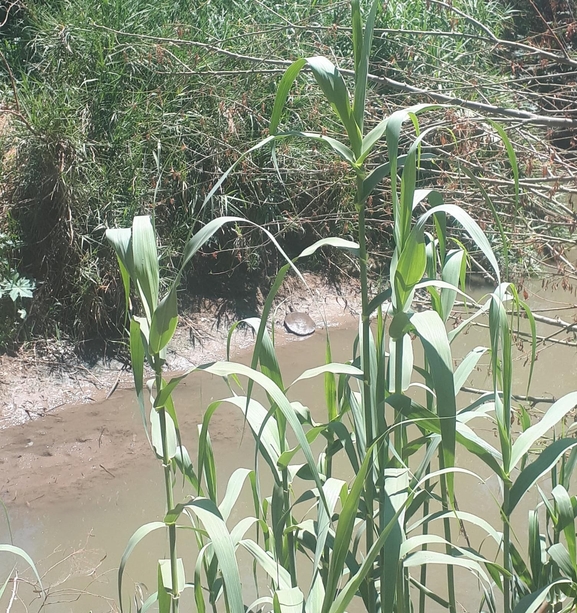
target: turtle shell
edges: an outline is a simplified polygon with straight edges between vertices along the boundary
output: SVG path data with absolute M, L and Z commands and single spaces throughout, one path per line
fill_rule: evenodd
M 307 313 L 301 312 L 290 312 L 285 316 L 284 324 L 288 331 L 299 336 L 308 336 L 315 332 L 316 325 L 312 318 Z

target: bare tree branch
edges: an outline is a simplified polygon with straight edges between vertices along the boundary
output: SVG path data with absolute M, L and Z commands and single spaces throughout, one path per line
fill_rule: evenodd
M 386 77 L 369 74 L 368 78 L 373 82 L 389 86 L 398 91 L 423 96 L 440 103 L 461 106 L 488 115 L 496 117 L 508 117 L 518 119 L 527 124 L 555 127 L 577 128 L 577 119 L 562 117 L 552 117 L 515 109 L 500 107 L 489 104 L 472 101 L 417 87 Z M 236 53 L 209 43 L 168 37 L 161 37 L 143 34 L 138 34 L 114 29 L 94 23 L 94 27 L 108 31 L 117 35 L 181 46 L 191 46 L 201 48 L 240 61 L 263 65 L 271 65 L 288 67 L 293 63 L 289 60 L 257 57 Z M 341 73 L 348 76 L 354 76 L 354 72 L 347 69 L 340 69 Z

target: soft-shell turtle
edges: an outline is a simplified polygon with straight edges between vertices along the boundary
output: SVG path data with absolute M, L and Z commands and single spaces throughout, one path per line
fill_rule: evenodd
M 316 324 L 308 314 L 303 312 L 288 312 L 285 318 L 284 324 L 288 331 L 299 336 L 308 336 L 315 332 Z

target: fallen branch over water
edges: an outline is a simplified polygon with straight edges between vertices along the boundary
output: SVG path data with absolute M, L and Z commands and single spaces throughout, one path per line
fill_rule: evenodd
M 574 342 L 565 340 L 555 339 L 550 336 L 545 337 L 537 335 L 536 339 L 541 342 L 550 342 L 556 344 L 574 347 L 577 347 L 577 342 Z M 526 338 L 532 338 L 532 334 L 517 330 L 513 334 Z M 489 325 L 478 322 L 473 322 L 470 324 L 484 328 L 489 328 Z
M 555 397 L 539 396 L 530 396 L 514 394 L 513 393 L 512 398 L 518 401 L 527 402 L 533 405 L 541 403 L 553 404 L 557 400 Z M 492 391 L 469 387 L 461 387 L 461 391 L 478 395 L 483 395 L 492 394 Z

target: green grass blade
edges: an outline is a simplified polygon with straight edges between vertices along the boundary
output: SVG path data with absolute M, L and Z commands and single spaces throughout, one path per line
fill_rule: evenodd
M 134 276 L 133 280 L 138 288 L 146 315 L 148 321 L 151 322 L 153 313 L 157 306 L 158 300 L 159 278 L 158 256 L 154 229 L 149 216 L 135 216 L 133 220 L 132 233 L 132 247 L 134 271 Z
M 17 556 L 23 559 L 28 565 L 32 570 L 37 580 L 39 585 L 42 592 L 44 592 L 41 579 L 36 567 L 32 559 L 28 554 L 28 553 L 19 547 L 9 544 L 0 544 L 0 552 L 4 552 L 12 554 Z
M 162 431 L 160 421 L 160 413 L 153 407 L 150 413 L 151 435 L 152 444 L 159 459 L 163 457 L 163 442 Z M 177 428 L 171 416 L 165 411 L 166 439 L 166 452 L 169 459 L 175 457 L 178 444 Z
M 337 67 L 331 61 L 326 58 L 321 56 L 307 58 L 307 63 L 311 70 L 317 82 L 331 106 L 341 121 L 348 135 L 351 148 L 355 154 L 355 158 L 360 155 L 362 143 L 362 135 L 353 115 L 348 91 L 343 78 Z
M 393 170 L 395 174 L 398 168 L 397 163 L 400 163 L 401 156 L 398 156 L 398 144 L 402 123 L 409 119 L 411 114 L 416 115 L 429 110 L 433 110 L 440 107 L 440 105 L 423 104 L 419 104 L 395 112 L 390 116 L 383 119 L 365 136 L 363 140 L 361 156 L 357 159 L 357 163 L 362 163 L 382 137 L 386 134 L 387 146 L 389 150 L 389 157 L 393 166 Z
M 178 311 L 176 287 L 173 285 L 167 294 L 161 301 L 153 312 L 150 329 L 149 350 L 151 354 L 156 354 L 166 347 L 172 338 L 176 329 L 178 321 Z
M 130 297 L 130 278 L 134 276 L 134 270 L 132 250 L 132 230 L 129 228 L 123 228 L 119 229 L 106 229 L 106 237 L 113 247 L 117 256 L 118 261 L 124 288 L 125 300 L 125 311 L 129 313 Z
M 255 542 L 249 539 L 243 539 L 239 544 L 250 553 L 264 571 L 273 581 L 277 589 L 289 589 L 291 586 L 291 577 L 287 570 L 276 561 Z
M 461 567 L 474 572 L 477 577 L 484 580 L 489 586 L 491 583 L 491 579 L 480 564 L 474 560 L 466 559 L 453 556 L 447 554 L 434 551 L 421 551 L 413 554 L 405 560 L 404 565 L 407 568 L 412 568 L 423 565 L 438 564 Z
M 357 100 L 357 91 L 359 88 L 359 83 L 356 82 L 360 75 L 361 65 L 364 59 L 363 55 L 363 30 L 361 9 L 359 0 L 351 0 L 352 41 L 353 49 L 354 68 L 355 76 L 355 103 Z M 360 117 L 361 121 L 359 121 L 359 117 L 357 113 L 355 113 L 355 120 L 361 129 L 363 116 Z M 362 106 L 364 113 L 364 103 Z
M 518 476 L 513 485 L 510 492 L 509 507 L 503 511 L 509 516 L 520 500 L 531 487 L 554 466 L 561 456 L 567 451 L 577 445 L 577 439 L 571 438 L 563 438 L 555 441 L 542 451 L 536 460 L 524 468 Z
M 474 219 L 465 211 L 456 205 L 442 204 L 435 207 L 424 213 L 419 219 L 417 223 L 423 231 L 426 222 L 431 215 L 442 212 L 450 215 L 459 222 L 486 257 L 494 271 L 499 284 L 501 276 L 498 263 L 491 246 L 485 234 Z
M 543 588 L 521 599 L 514 608 L 512 613 L 537 613 L 540 609 L 542 605 L 547 599 L 549 592 L 556 586 L 570 583 L 570 581 L 565 579 L 561 579 L 555 581 Z
M 334 603 L 338 587 L 342 577 L 346 558 L 348 553 L 362 492 L 365 486 L 365 480 L 368 469 L 372 468 L 373 450 L 377 444 L 377 440 L 367 451 L 362 464 L 343 503 L 337 526 L 327 578 L 325 582 L 325 598 L 323 604 L 322 613 L 327 613 Z
M 543 541 L 541 537 L 540 531 L 538 510 L 534 509 L 529 512 L 528 527 L 529 539 L 528 546 L 529 562 L 531 570 L 533 582 L 535 586 L 541 584 L 541 577 L 543 573 L 543 566 L 544 552 Z
M 416 285 L 422 279 L 425 272 L 427 263 L 425 242 L 423 233 L 419 228 L 415 227 L 405 242 L 400 254 L 396 267 L 390 266 L 394 270 L 393 283 L 394 288 L 393 299 L 393 304 L 397 310 L 405 311 L 412 300 L 412 296 Z
M 277 135 L 277 139 L 294 138 L 301 138 L 307 140 L 311 140 L 328 145 L 340 158 L 351 166 L 355 166 L 355 157 L 353 151 L 343 143 L 336 139 L 319 133 L 295 131 L 287 132 Z
M 213 374 L 224 377 L 233 375 L 246 376 L 264 389 L 281 411 L 290 425 L 302 449 L 314 480 L 321 493 L 321 498 L 326 505 L 322 491 L 322 483 L 313 454 L 301 424 L 297 415 L 284 393 L 277 385 L 262 373 L 242 364 L 229 363 L 225 362 L 217 362 L 215 363 L 198 367 L 199 370 L 204 370 Z
M 466 262 L 464 250 L 451 250 L 446 258 L 445 263 L 443 267 L 441 276 L 442 280 L 458 288 L 463 275 Z M 454 290 L 441 289 L 441 303 L 442 311 L 440 314 L 445 323 L 451 314 L 457 294 Z
M 274 416 L 269 416 L 267 411 L 259 402 L 252 398 L 247 402 L 247 398 L 239 396 L 229 398 L 221 401 L 230 403 L 238 407 L 244 414 L 258 447 L 260 453 L 272 470 L 273 475 L 277 475 L 280 478 L 277 465 L 281 454 L 281 443 L 279 439 L 279 435 Z
M 187 505 L 190 510 L 195 513 L 202 523 L 210 538 L 217 558 L 222 575 L 226 593 L 227 603 L 231 613 L 244 613 L 244 607 L 242 598 L 240 573 L 231 536 L 221 515 L 214 502 L 206 498 L 196 498 Z
M 227 521 L 237 501 L 245 481 L 252 471 L 250 469 L 242 468 L 237 468 L 231 476 L 228 481 L 227 487 L 224 498 L 218 506 L 219 511 L 224 521 Z
M 561 543 L 555 543 L 549 548 L 548 553 L 550 557 L 558 567 L 562 573 L 571 579 L 573 583 L 577 583 L 577 570 L 565 546 Z
M 277 90 L 269 127 L 269 134 L 275 135 L 279 126 L 287 99 L 291 88 L 295 80 L 306 63 L 306 59 L 302 58 L 295 61 L 285 72 L 277 88 Z
M 474 369 L 482 356 L 486 353 L 487 349 L 486 347 L 476 347 L 466 355 L 455 371 L 454 376 L 455 394 L 459 393 L 459 392 Z
M 516 467 L 520 460 L 528 453 L 535 443 L 545 435 L 547 431 L 556 426 L 577 404 L 577 392 L 573 392 L 566 395 L 554 403 L 545 413 L 538 422 L 523 432 L 517 439 L 513 445 L 511 460 L 511 468 Z
M 331 363 L 306 370 L 293 381 L 289 387 L 290 387 L 299 381 L 310 379 L 326 373 L 347 375 L 347 376 L 361 379 L 363 375 L 362 371 L 358 368 L 349 364 L 335 363 Z
M 567 549 L 569 557 L 575 570 L 575 574 L 577 577 L 577 550 L 575 526 L 575 511 L 573 507 L 572 501 L 566 489 L 562 485 L 558 485 L 553 488 L 552 495 L 555 501 L 558 517 L 556 528 L 557 531 L 563 531 L 565 536 Z
M 138 405 L 147 439 L 151 444 L 148 428 L 144 398 L 144 364 L 145 354 L 144 341 L 140 322 L 133 317 L 130 321 L 130 345 L 131 363 Z
M 159 613 L 170 613 L 171 604 L 172 598 L 170 593 L 164 584 L 160 561 L 159 561 L 157 573 L 157 584 L 158 588 L 157 592 L 158 610 Z
M 454 465 L 456 438 L 456 410 L 455 391 L 451 352 L 445 326 L 439 315 L 433 311 L 412 314 L 411 321 L 421 339 L 429 365 L 434 385 L 437 402 L 437 409 L 440 420 L 443 453 L 446 469 Z M 452 496 L 452 482 L 449 474 L 448 482 L 450 494 Z
M 126 565 L 134 549 L 142 539 L 155 530 L 167 528 L 164 522 L 152 522 L 142 526 L 136 530 L 129 540 L 121 558 L 118 573 L 118 592 L 119 604 L 121 613 L 124 609 L 122 603 L 122 581 Z
M 501 243 L 503 251 L 504 271 L 507 279 L 509 272 L 509 240 L 506 234 L 499 214 L 490 196 L 483 185 L 471 170 L 465 167 L 461 168 L 473 182 L 483 197 L 486 204 L 491 211 L 501 238 Z
M 403 506 L 399 508 L 386 526 L 381 532 L 372 547 L 366 555 L 360 567 L 348 581 L 333 602 L 328 603 L 329 606 L 328 613 L 344 613 L 363 582 L 369 573 L 373 570 L 373 566 L 375 561 L 393 530 L 398 527 L 398 520 L 411 497 L 409 497 Z
M 353 38 L 353 46 L 355 65 L 355 90 L 353 106 L 353 114 L 356 122 L 359 127 L 361 134 L 363 133 L 365 106 L 370 55 L 372 44 L 375 21 L 379 4 L 379 0 L 373 0 L 368 14 L 365 28 L 363 34 L 362 24 L 362 20 L 359 0 L 354 0 L 351 4 L 352 8 Z

